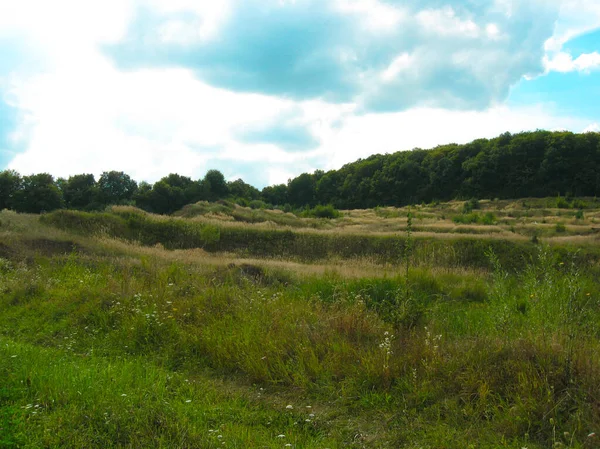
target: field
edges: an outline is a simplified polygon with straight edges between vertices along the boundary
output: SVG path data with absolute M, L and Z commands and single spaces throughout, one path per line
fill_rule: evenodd
M 13 448 L 483 448 L 600 448 L 600 203 L 594 199 L 547 198 L 510 201 L 454 202 L 410 207 L 344 211 L 335 219 L 304 217 L 276 210 L 242 208 L 226 202 L 192 204 L 171 217 L 151 215 L 130 207 L 114 207 L 102 213 L 59 211 L 39 216 L 0 211 L 0 447 Z

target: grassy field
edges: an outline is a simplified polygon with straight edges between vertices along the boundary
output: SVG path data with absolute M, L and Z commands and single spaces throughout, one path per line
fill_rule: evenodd
M 96 214 L 62 211 L 40 216 L 0 212 L 0 447 L 15 448 L 444 448 L 600 448 L 600 233 L 600 204 L 593 199 L 554 199 L 466 202 L 345 212 L 332 220 L 299 217 L 290 213 L 202 203 L 182 210 L 177 217 L 161 217 L 122 207 Z

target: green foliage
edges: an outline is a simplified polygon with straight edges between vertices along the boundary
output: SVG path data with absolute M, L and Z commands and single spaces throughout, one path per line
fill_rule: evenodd
M 94 176 L 93 174 L 72 175 L 62 186 L 62 190 L 66 207 L 70 209 L 89 210 L 99 209 L 98 197 L 99 193 Z
M 293 194 L 286 199 L 295 207 L 316 204 L 332 204 L 339 208 L 369 208 L 377 206 L 400 206 L 437 200 L 443 201 L 458 198 L 512 198 L 553 196 L 558 192 L 569 192 L 575 196 L 595 196 L 598 188 L 596 174 L 600 169 L 600 136 L 596 134 L 575 134 L 568 132 L 535 131 L 513 135 L 506 133 L 492 140 L 480 139 L 464 145 L 446 145 L 430 150 L 401 151 L 393 154 L 377 155 L 346 165 L 340 169 L 318 174 L 303 174 L 287 183 Z M 557 207 L 584 207 L 559 197 Z M 478 207 L 475 200 L 466 203 L 465 213 L 470 213 Z M 271 191 L 263 190 L 263 195 L 271 195 Z M 284 203 L 268 200 L 275 205 Z
M 555 232 L 560 233 L 564 233 L 566 232 L 566 228 L 564 224 L 559 222 L 555 224 Z
M 305 210 L 301 215 L 305 217 L 324 218 L 329 219 L 333 219 L 341 217 L 341 213 L 331 205 L 318 205 L 310 209 Z
M 254 200 L 249 203 L 249 207 L 252 209 L 265 209 L 267 208 L 267 204 L 263 201 L 259 200 Z
M 453 222 L 457 224 L 474 224 L 493 225 L 497 220 L 495 215 L 491 212 L 486 212 L 485 214 L 471 213 L 464 214 L 453 217 Z
M 108 172 L 103 172 L 97 183 L 98 195 L 99 202 L 105 205 L 128 204 L 133 198 L 137 190 L 137 183 L 128 175 L 123 172 L 115 171 Z
M 62 193 L 54 182 L 54 179 L 51 174 L 43 173 L 23 177 L 20 187 L 14 194 L 12 201 L 14 210 L 19 212 L 34 213 L 48 212 L 63 207 L 63 198 Z
M 463 214 L 468 214 L 470 213 L 474 210 L 481 208 L 480 207 L 479 201 L 474 198 L 464 203 L 463 208 Z
M 211 201 L 214 201 L 218 199 L 225 198 L 229 193 L 228 186 L 223 174 L 219 171 L 214 169 L 208 171 L 205 176 L 202 182 L 204 186 L 205 191 L 208 195 L 208 197 L 202 199 L 207 199 Z
M 14 196 L 21 186 L 21 177 L 15 170 L 5 170 L 0 172 L 0 211 L 4 209 L 12 209 L 14 206 Z
M 559 208 L 563 209 L 567 209 L 571 208 L 571 204 L 568 200 L 564 198 L 559 196 L 556 201 L 556 207 Z

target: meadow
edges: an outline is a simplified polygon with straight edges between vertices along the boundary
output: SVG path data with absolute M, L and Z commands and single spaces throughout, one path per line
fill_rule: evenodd
M 594 199 L 537 199 L 453 202 L 395 208 L 343 211 L 332 220 L 277 210 L 244 208 L 227 202 L 194 204 L 170 216 L 153 215 L 131 207 L 114 207 L 101 212 L 56 211 L 42 216 L 0 211 L 0 448 L 377 448 L 600 448 L 600 203 Z

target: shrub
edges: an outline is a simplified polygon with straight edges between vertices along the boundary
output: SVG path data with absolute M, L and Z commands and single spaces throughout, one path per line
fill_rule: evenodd
M 252 209 L 265 209 L 267 208 L 267 204 L 264 201 L 260 200 L 254 200 L 249 203 L 249 207 Z
M 487 212 L 484 216 L 480 217 L 480 223 L 486 225 L 493 225 L 496 221 L 496 216 L 491 212 Z
M 555 227 L 555 231 L 558 233 L 562 233 L 566 232 L 566 228 L 564 224 L 562 223 L 556 223 Z
M 564 209 L 568 209 L 572 206 L 571 205 L 566 199 L 559 196 L 556 201 L 556 207 L 559 208 Z
M 473 211 L 474 210 L 481 208 L 480 207 L 479 201 L 474 198 L 464 203 L 463 208 L 463 213 L 467 214 Z
M 492 212 L 488 212 L 484 215 L 482 215 L 475 213 L 464 214 L 453 217 L 453 222 L 457 224 L 478 224 L 491 225 L 496 222 L 496 216 Z
M 470 224 L 477 223 L 479 218 L 478 219 L 478 214 L 472 213 L 468 213 L 470 214 L 464 214 L 453 217 L 453 222 L 457 224 Z
M 306 210 L 302 215 L 306 217 L 310 217 L 331 219 L 338 218 L 341 216 L 340 212 L 331 205 L 318 205 L 313 208 Z

